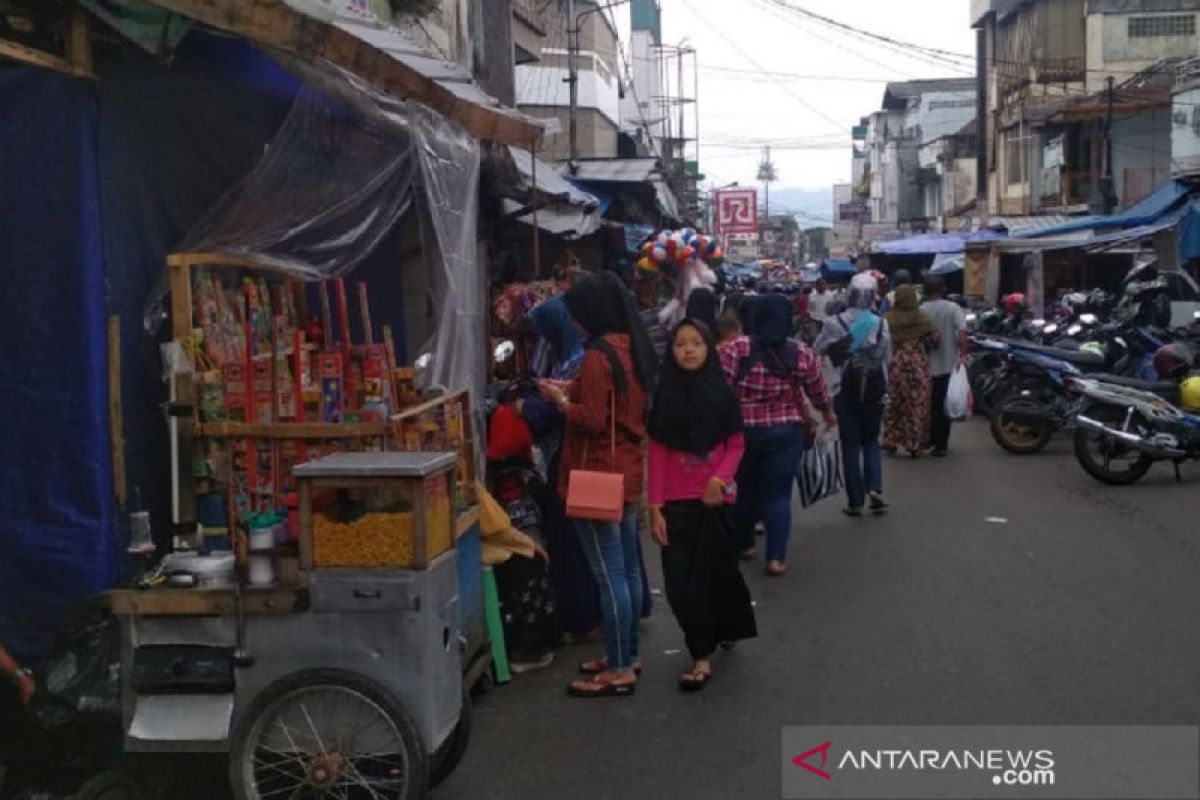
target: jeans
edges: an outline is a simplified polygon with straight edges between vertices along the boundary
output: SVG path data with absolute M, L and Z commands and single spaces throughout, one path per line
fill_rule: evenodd
M 636 505 L 626 505 L 621 523 L 610 523 L 576 519 L 572 521 L 597 586 L 606 637 L 606 659 L 609 670 L 620 672 L 630 671 L 638 658 L 638 628 L 643 600 L 643 576 L 638 544 L 638 518 Z
M 948 449 L 952 426 L 952 421 L 945 413 L 946 398 L 951 378 L 950 374 L 933 377 L 933 390 L 930 440 L 934 451 L 944 451 Z
M 839 433 L 843 454 L 844 476 L 849 508 L 860 509 L 864 506 L 867 491 L 882 493 L 882 466 L 880 436 L 884 408 L 882 404 L 864 407 L 856 400 L 849 398 L 841 392 L 835 399 L 835 409 L 838 417 Z
M 766 527 L 767 561 L 782 561 L 786 559 L 792 520 L 792 496 L 796 470 L 803 452 L 805 439 L 803 426 L 795 424 L 766 427 L 747 427 L 745 431 L 746 450 L 737 475 L 738 497 L 735 510 L 737 545 L 741 551 L 754 548 L 754 525 L 761 519 Z

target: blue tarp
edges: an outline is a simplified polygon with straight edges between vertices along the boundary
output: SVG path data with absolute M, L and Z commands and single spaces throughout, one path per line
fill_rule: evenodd
M 1184 212 L 1179 222 L 1177 234 L 1179 265 L 1184 266 L 1194 259 L 1200 258 L 1200 200 L 1190 204 Z
M 571 178 L 567 178 L 568 183 L 596 198 L 599 204 L 595 212 L 600 217 L 604 217 L 614 203 L 616 195 L 612 190 L 611 185 L 604 183 Z
M 1150 195 L 1120 214 L 1086 217 L 1058 226 L 1036 230 L 1027 234 L 1025 238 L 1039 238 L 1059 236 L 1089 230 L 1107 230 L 1119 228 L 1132 228 L 1154 224 L 1167 214 L 1178 209 L 1185 204 L 1191 192 L 1191 186 L 1179 180 L 1170 180 Z
M 822 274 L 826 277 L 843 277 L 847 278 L 851 277 L 855 274 L 856 270 L 854 263 L 848 260 L 836 259 L 828 259 L 823 262 L 821 269 Z
M 142 310 L 153 283 L 163 274 L 165 258 L 189 227 L 254 164 L 287 111 L 299 84 L 276 64 L 243 41 L 192 33 L 177 51 L 170 67 L 134 51 L 97 48 L 98 82 L 78 81 L 48 71 L 5 67 L 0 74 L 0 272 L 5 290 L 0 300 L 0 453 L 4 466 L 0 488 L 0 637 L 22 660 L 36 662 L 52 644 L 75 600 L 111 586 L 120 574 L 126 515 L 115 507 L 108 422 L 106 317 L 117 314 L 121 327 L 121 369 L 128 486 L 139 486 L 158 533 L 168 532 L 169 465 L 158 340 L 144 331 Z
M 890 255 L 933 255 L 949 253 L 963 253 L 968 242 L 989 241 L 1004 238 L 1004 234 L 994 231 L 977 231 L 970 232 L 939 234 L 925 234 L 879 244 L 879 252 Z

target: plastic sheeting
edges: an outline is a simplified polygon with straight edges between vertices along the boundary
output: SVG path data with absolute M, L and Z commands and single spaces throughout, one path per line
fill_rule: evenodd
M 1004 234 L 993 231 L 979 231 L 975 232 L 940 234 L 925 234 L 879 244 L 878 251 L 891 255 L 922 255 L 963 253 L 968 242 L 990 241 L 1004 238 Z
M 432 354 L 433 382 L 455 390 L 468 388 L 479 411 L 486 379 L 484 273 L 479 264 L 477 237 L 481 144 L 462 128 L 426 108 L 379 95 L 349 75 L 315 71 L 294 63 L 314 88 L 305 88 L 259 165 L 205 217 L 187 237 L 181 251 L 222 253 L 244 258 L 304 280 L 322 280 L 346 274 L 365 260 L 395 228 L 415 197 L 434 236 L 426 254 L 429 282 L 437 312 L 435 334 L 420 352 Z M 161 303 L 165 287 L 153 299 Z
M 1087 217 L 1064 225 L 1039 230 L 1025 234 L 1028 238 L 1055 237 L 1086 230 L 1105 230 L 1115 228 L 1130 228 L 1153 224 L 1166 214 L 1177 209 L 1191 192 L 1191 186 L 1179 180 L 1170 180 L 1150 195 L 1120 214 L 1108 216 Z
M 418 169 L 410 126 L 365 102 L 353 106 L 310 88 L 301 93 L 283 125 L 252 172 L 196 225 L 179 248 L 186 252 L 209 252 L 247 258 L 311 281 L 343 275 L 361 263 L 393 229 L 410 203 Z

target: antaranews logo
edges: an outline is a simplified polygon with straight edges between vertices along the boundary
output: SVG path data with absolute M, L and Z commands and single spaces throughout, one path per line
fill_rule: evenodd
M 982 749 L 978 750 L 898 749 L 847 749 L 837 761 L 835 768 L 838 773 L 861 772 L 923 772 L 974 771 L 991 774 L 991 783 L 996 786 L 1053 786 L 1055 782 L 1055 761 L 1053 751 L 1045 749 L 1033 750 Z M 832 782 L 833 774 L 826 770 L 833 745 L 831 740 L 793 757 L 792 763 L 819 778 Z

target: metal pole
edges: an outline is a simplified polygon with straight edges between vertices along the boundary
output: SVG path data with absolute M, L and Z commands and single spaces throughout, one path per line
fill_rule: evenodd
M 569 105 L 569 169 L 573 175 L 578 173 L 577 107 L 578 103 L 578 82 L 577 55 L 579 44 L 579 22 L 575 14 L 575 0 L 567 0 L 568 16 L 568 65 L 569 75 L 568 79 L 570 96 Z
M 1106 147 L 1105 172 L 1102 183 L 1104 213 L 1109 216 L 1114 212 L 1116 203 L 1113 170 L 1113 141 L 1112 132 L 1115 86 L 1115 78 L 1110 75 L 1107 79 L 1107 112 L 1105 124 L 1105 143 Z
M 679 158 L 681 165 L 685 158 L 686 143 L 685 124 L 684 79 L 684 52 L 681 46 L 676 52 L 677 62 L 677 83 L 679 94 L 679 129 L 680 149 Z
M 699 174 L 700 154 L 700 129 L 699 96 L 698 55 L 694 48 L 691 52 L 693 59 L 693 93 L 695 149 L 697 168 Z
M 532 167 L 532 183 L 533 183 L 531 200 L 533 208 L 532 212 L 533 230 L 533 251 L 535 276 L 541 278 L 540 237 L 540 228 L 538 222 L 538 210 L 540 202 L 537 173 L 538 160 L 537 155 L 537 142 L 535 139 L 531 146 L 530 152 Z

